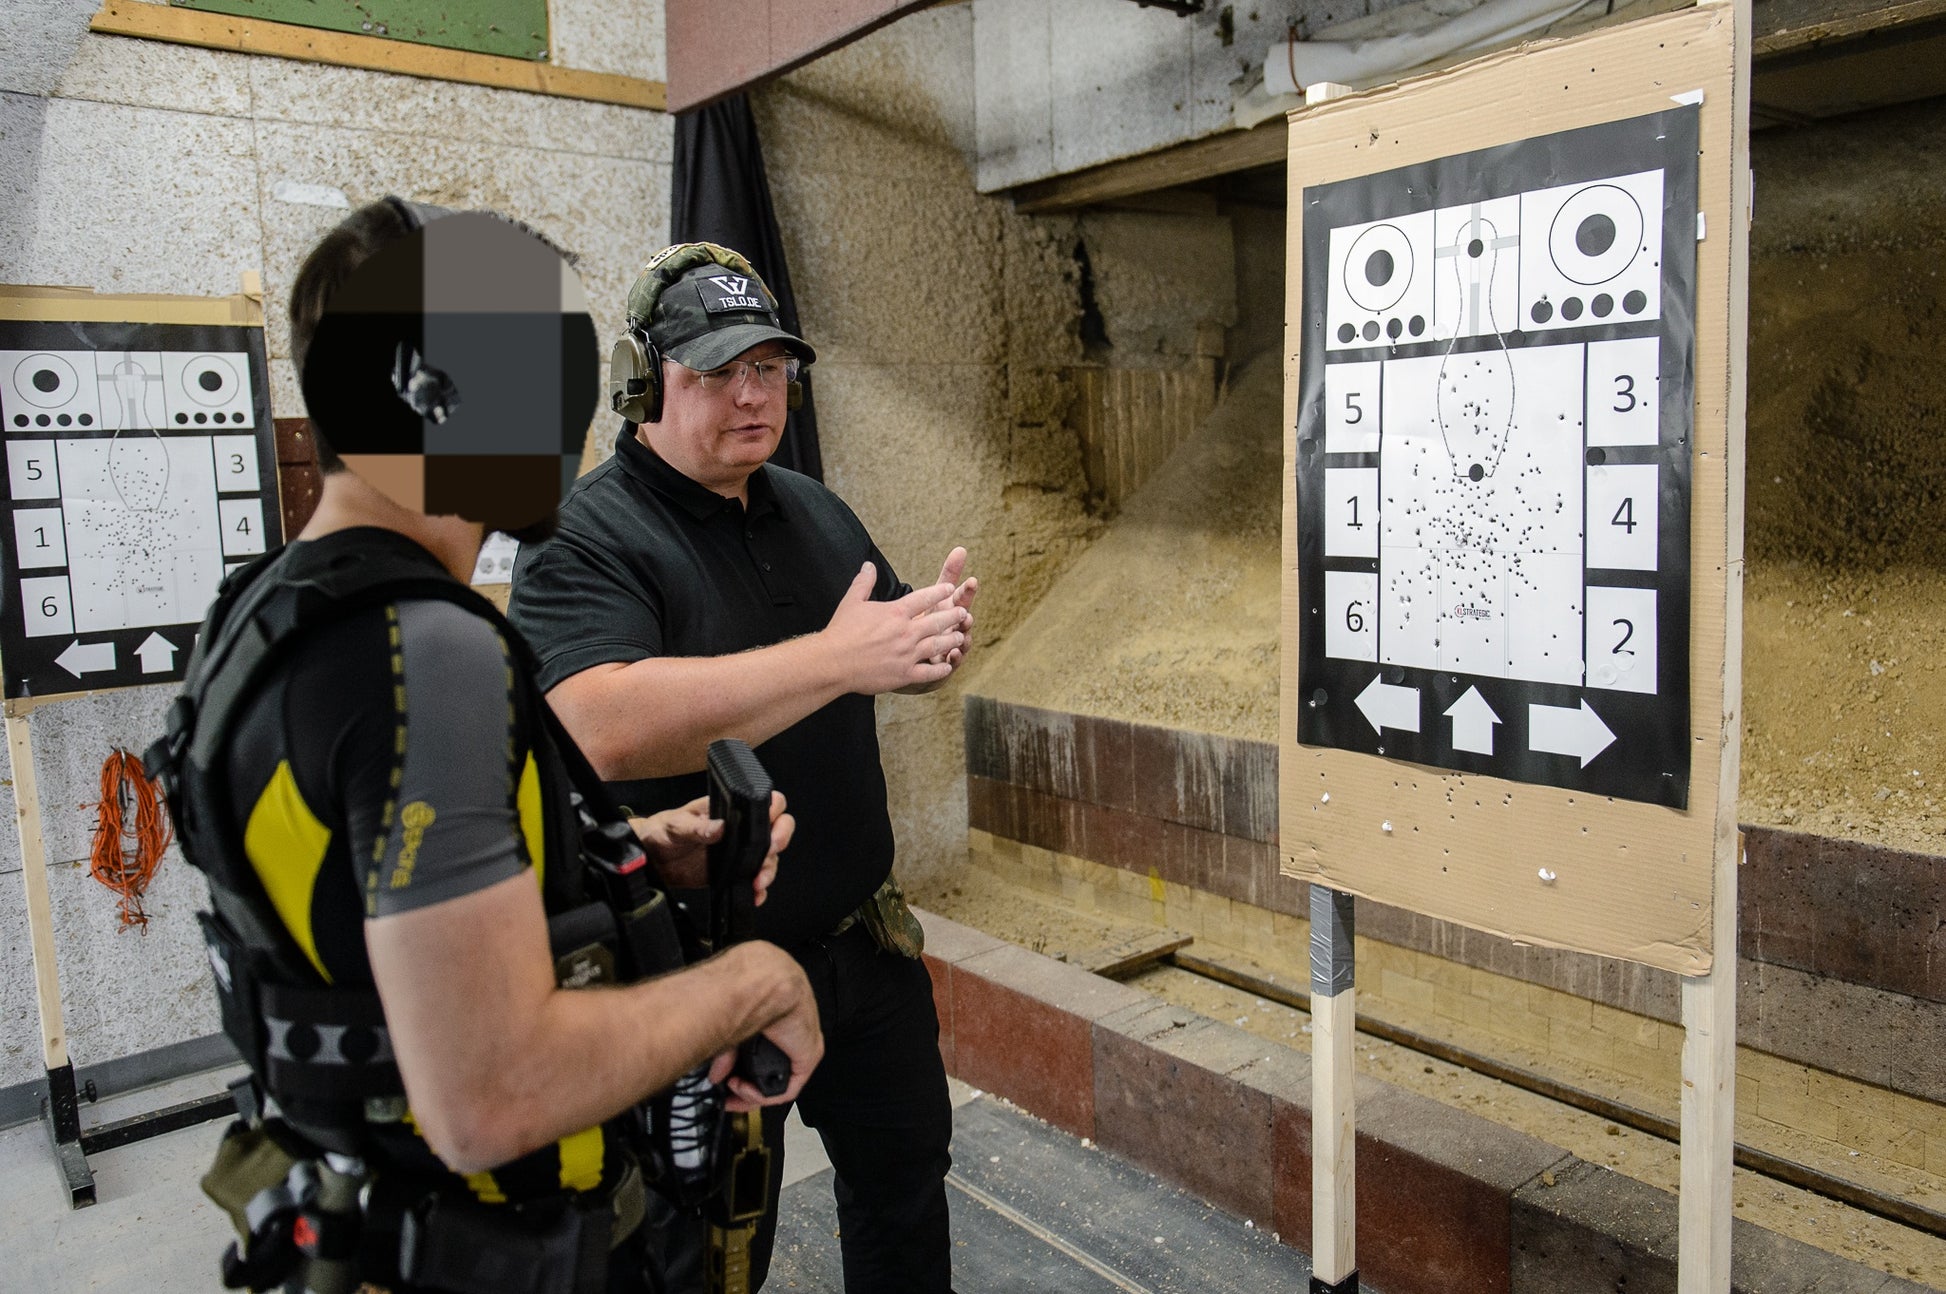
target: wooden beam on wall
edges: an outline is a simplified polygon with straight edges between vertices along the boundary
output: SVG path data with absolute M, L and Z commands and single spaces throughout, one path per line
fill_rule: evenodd
M 1247 130 L 1230 131 L 1150 153 L 1023 185 L 1011 190 L 1016 210 L 1026 215 L 1057 211 L 1105 202 L 1147 191 L 1200 181 L 1229 173 L 1284 162 L 1288 146 L 1286 121 L 1280 116 Z
M 665 112 L 667 96 L 665 83 L 620 75 L 557 67 L 549 64 L 377 37 L 335 32 L 260 19 L 229 16 L 129 0 L 105 0 L 89 25 L 92 31 L 210 48 L 535 93 Z

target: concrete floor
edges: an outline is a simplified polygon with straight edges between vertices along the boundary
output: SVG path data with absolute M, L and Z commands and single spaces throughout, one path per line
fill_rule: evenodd
M 1303 1255 L 1151 1177 L 955 1080 L 955 1167 L 948 1186 L 954 1221 L 956 1282 L 963 1288 L 997 1292 L 1051 1290 L 1144 1294 L 1303 1291 L 1309 1275 Z M 226 1124 L 220 1120 L 92 1156 L 98 1203 L 71 1211 L 40 1123 L 0 1130 L 0 1289 L 54 1294 L 141 1289 L 146 1294 L 202 1294 L 219 1289 L 216 1260 L 233 1235 L 227 1218 L 203 1198 L 197 1185 Z M 775 1265 L 767 1289 L 836 1290 L 842 1289 L 829 1165 L 817 1137 L 793 1116 L 787 1128 L 785 1189 Z M 105 1100 L 83 1110 L 86 1127 L 219 1093 L 237 1071 L 216 1071 Z

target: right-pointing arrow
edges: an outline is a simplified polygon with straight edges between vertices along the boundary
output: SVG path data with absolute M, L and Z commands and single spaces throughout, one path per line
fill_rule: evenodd
M 1493 754 L 1494 728 L 1501 721 L 1474 685 L 1470 686 L 1455 703 L 1444 712 L 1452 721 L 1452 744 L 1455 749 L 1487 755 Z
M 1414 688 L 1385 684 L 1376 677 L 1358 696 L 1355 703 L 1377 732 L 1387 728 L 1416 733 L 1420 731 L 1420 692 Z
M 1577 757 L 1583 768 L 1615 741 L 1615 736 L 1584 698 L 1578 709 L 1530 703 L 1529 743 L 1531 750 Z

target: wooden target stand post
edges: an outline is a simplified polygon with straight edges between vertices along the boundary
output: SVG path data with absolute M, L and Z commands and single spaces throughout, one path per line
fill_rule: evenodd
M 1527 942 L 1636 961 L 1682 975 L 1680 1294 L 1729 1294 L 1732 1199 L 1744 424 L 1749 158 L 1750 0 L 1725 0 L 1560 41 L 1534 44 L 1371 93 L 1317 85 L 1291 119 L 1280 811 L 1282 872 L 1312 882 L 1313 1292 L 1356 1291 L 1354 895 Z
M 198 625 L 224 569 L 281 542 L 276 447 L 270 418 L 259 278 L 253 271 L 231 298 L 97 295 L 85 289 L 0 286 L 0 494 L 12 524 L 0 524 L 0 670 L 47 1090 L 40 1111 L 71 1207 L 94 1204 L 96 1187 L 86 1156 L 233 1113 L 228 1092 L 83 1130 L 80 1101 L 94 1099 L 93 1083 L 77 1085 L 64 1026 L 40 800 L 28 717 L 34 711 L 108 690 L 180 681 Z

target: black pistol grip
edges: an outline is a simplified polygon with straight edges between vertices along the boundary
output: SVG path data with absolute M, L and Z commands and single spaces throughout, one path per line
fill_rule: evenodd
M 751 1084 L 758 1092 L 767 1097 L 777 1096 L 786 1090 L 791 1079 L 792 1067 L 788 1056 L 766 1036 L 759 1034 L 740 1044 L 733 1074 Z

